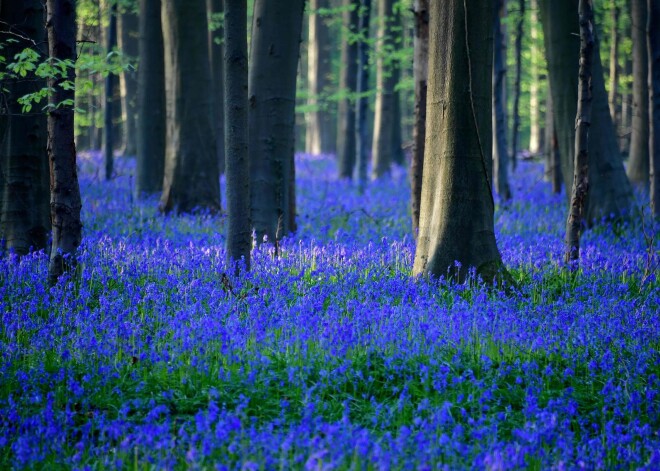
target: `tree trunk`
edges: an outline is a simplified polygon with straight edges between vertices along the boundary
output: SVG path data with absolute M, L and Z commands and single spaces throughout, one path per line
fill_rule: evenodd
M 449 277 L 460 282 L 466 279 L 471 267 L 487 282 L 493 282 L 502 268 L 501 258 L 496 245 L 494 230 L 494 207 L 491 189 L 491 162 L 492 51 L 493 0 L 467 2 L 463 0 L 446 0 L 441 2 L 430 2 L 430 35 L 427 128 L 420 224 L 413 273 Z
M 33 105 L 30 111 L 23 112 L 17 100 L 22 96 L 39 91 L 47 86 L 46 80 L 30 75 L 28 77 L 4 78 L 2 82 L 3 104 L 0 115 L 0 252 L 5 249 L 22 256 L 32 250 L 41 250 L 46 248 L 51 227 L 48 203 L 48 162 L 46 154 L 47 126 L 46 114 L 41 110 L 43 103 Z M 3 46 L 2 54 L 9 62 L 26 47 L 34 49 L 41 55 L 40 62 L 47 56 L 46 36 L 44 26 L 44 6 L 41 0 L 28 0 L 21 2 L 2 0 L 0 4 L 0 42 Z
M 574 0 L 540 0 L 540 6 L 548 66 L 550 90 L 553 102 L 554 119 L 559 145 L 563 182 L 572 182 L 574 166 L 575 121 L 577 102 L 577 88 L 579 47 L 576 38 L 579 28 L 578 21 L 566 21 L 570 18 L 577 18 L 577 5 Z M 592 75 L 592 93 L 593 99 L 589 146 L 590 161 L 589 172 L 590 194 L 585 219 L 588 224 L 593 224 L 605 219 L 623 217 L 629 214 L 632 204 L 632 190 L 624 170 L 613 124 L 609 112 L 597 37 L 595 40 Z
M 371 0 L 361 0 L 359 19 L 359 30 L 361 38 L 358 44 L 358 65 L 357 88 L 358 100 L 356 104 L 356 151 L 359 188 L 360 193 L 364 192 L 367 181 L 367 174 L 369 151 L 367 119 L 369 101 L 367 96 L 365 95 L 368 89 L 369 77 L 369 31 L 371 7 Z
M 156 193 L 162 191 L 164 175 L 165 155 L 165 136 L 166 116 L 163 37 L 161 23 L 161 0 L 140 0 L 139 31 L 139 50 L 140 64 L 138 69 L 137 144 L 137 170 L 136 187 L 137 195 Z
M 211 119 L 215 135 L 216 149 L 216 153 L 220 174 L 225 173 L 225 157 L 224 94 L 224 47 L 222 43 L 223 34 L 222 27 L 218 26 L 219 20 L 218 16 L 223 16 L 223 0 L 206 0 L 208 28 L 208 36 L 209 58 L 211 70 L 213 97 L 212 114 Z
M 388 173 L 392 162 L 403 161 L 402 157 L 396 155 L 402 153 L 401 143 L 394 142 L 397 133 L 394 127 L 400 127 L 400 120 L 395 122 L 396 97 L 394 90 L 399 78 L 397 61 L 393 55 L 397 46 L 397 27 L 400 23 L 400 16 L 393 0 L 379 0 L 378 32 L 379 52 L 376 59 L 376 70 L 377 90 L 374 115 L 374 129 L 372 145 L 372 179 L 377 179 Z M 401 134 L 399 129 L 398 133 L 399 141 Z
M 293 173 L 296 72 L 299 54 L 304 6 L 304 0 L 292 0 L 286 3 L 267 0 L 256 0 L 253 20 L 249 75 L 249 146 L 251 181 L 251 216 L 259 244 L 267 237 L 272 244 L 292 231 L 292 197 Z
M 648 0 L 648 21 L 647 25 L 649 69 L 648 81 L 649 87 L 650 135 L 650 193 L 652 213 L 656 218 L 660 218 L 660 0 Z
M 120 49 L 125 56 L 125 60 L 129 61 L 131 67 L 123 71 L 120 76 L 121 99 L 122 109 L 122 120 L 124 124 L 124 136 L 123 155 L 135 156 L 137 150 L 136 137 L 137 89 L 137 64 L 139 52 L 138 48 L 139 22 L 138 16 L 131 11 L 125 11 L 118 17 L 118 44 Z
M 495 0 L 495 6 L 492 25 L 494 37 L 493 52 L 494 52 L 492 82 L 493 82 L 492 105 L 493 115 L 492 119 L 493 135 L 493 154 L 495 189 L 502 200 L 506 202 L 512 198 L 508 179 L 508 162 L 507 133 L 505 109 L 506 83 L 505 79 L 506 73 L 506 59 L 504 45 L 505 37 L 502 30 L 502 17 L 506 14 L 505 3 L 501 0 Z
M 560 194 L 563 180 L 561 169 L 561 160 L 559 150 L 559 146 L 556 129 L 554 122 L 553 100 L 549 89 L 546 104 L 545 135 L 545 148 L 545 174 L 547 178 L 551 183 L 551 189 L 554 194 Z
M 530 80 L 529 84 L 530 90 L 530 135 L 529 150 L 532 155 L 539 154 L 544 147 L 543 137 L 543 133 L 541 129 L 540 104 L 540 80 L 539 63 L 541 59 L 541 54 L 539 50 L 538 23 L 538 5 L 537 0 L 530 0 Z
M 204 2 L 190 2 L 186 0 L 164 0 L 162 13 L 165 65 L 167 121 L 165 173 L 160 207 L 161 211 L 183 213 L 198 209 L 214 211 L 220 211 L 219 169 L 213 129 L 211 122 L 212 94 L 211 73 L 209 59 L 206 9 Z
M 411 207 L 413 236 L 417 238 L 419 227 L 420 208 L 421 200 L 426 127 L 426 113 L 427 99 L 429 32 L 429 0 L 415 0 L 414 6 L 415 26 L 414 49 L 415 111 L 415 120 L 413 130 L 413 148 L 411 164 Z
M 619 99 L 619 72 L 618 63 L 619 37 L 618 30 L 620 13 L 620 9 L 616 0 L 611 0 L 611 19 L 612 25 L 610 38 L 611 44 L 610 50 L 609 69 L 610 88 L 608 95 L 608 100 L 611 118 L 617 128 L 620 124 Z
M 519 107 L 521 91 L 522 50 L 523 25 L 525 12 L 525 0 L 519 0 L 519 6 L 518 19 L 516 27 L 516 36 L 514 48 L 516 65 L 515 68 L 514 94 L 513 111 L 513 116 L 511 148 L 512 170 L 515 170 L 517 165 L 518 139 L 519 135 L 520 119 Z
M 114 155 L 114 127 L 113 123 L 114 91 L 116 80 L 116 76 L 112 73 L 108 73 L 105 78 L 104 97 L 104 124 L 103 143 L 104 153 L 105 179 L 109 180 L 113 177 Z M 112 53 L 117 45 L 117 2 L 111 2 L 109 13 L 109 24 L 106 36 L 106 54 L 109 62 Z
M 74 140 L 74 111 L 72 106 L 61 105 L 68 100 L 73 103 L 75 90 L 61 87 L 66 80 L 75 83 L 75 68 L 67 67 L 65 77 L 57 77 L 49 80 L 49 86 L 53 91 L 49 99 L 50 111 L 48 115 L 48 139 L 47 148 L 50 170 L 50 201 L 52 228 L 52 245 L 48 272 L 49 284 L 55 284 L 62 274 L 72 271 L 76 264 L 76 252 L 82 239 L 81 200 L 76 165 L 76 152 Z M 47 0 L 47 26 L 49 55 L 53 60 L 74 62 L 76 58 L 76 39 L 75 0 Z
M 248 143 L 248 70 L 247 43 L 247 0 L 228 1 L 225 8 L 224 27 L 224 40 L 226 59 L 224 90 L 226 95 L 225 106 L 225 130 L 227 197 L 227 208 L 228 216 L 226 254 L 228 267 L 238 274 L 243 264 L 245 270 L 250 270 L 250 258 L 252 243 L 250 213 L 250 185 Z
M 633 64 L 633 92 L 631 140 L 627 173 L 631 182 L 642 186 L 649 186 L 649 113 L 648 60 L 646 40 L 647 8 L 646 0 L 632 0 L 631 19 L 632 24 Z
M 338 121 L 337 150 L 339 178 L 352 179 L 356 160 L 355 129 L 355 122 L 356 112 L 354 95 L 357 88 L 357 53 L 358 43 L 353 36 L 357 33 L 359 17 L 358 12 L 360 5 L 359 0 L 343 0 L 343 26 L 345 31 L 342 37 L 341 64 L 341 72 L 339 90 L 349 95 L 340 100 L 338 106 Z
M 626 84 L 621 93 L 621 114 L 619 138 L 619 146 L 623 155 L 629 156 L 630 154 L 631 131 L 632 113 L 632 85 Z M 624 66 L 623 75 L 628 76 L 632 76 L 632 61 L 628 55 L 624 61 Z
M 589 141 L 589 129 L 591 121 L 591 107 L 592 97 L 591 90 L 592 68 L 594 49 L 594 33 L 593 8 L 591 0 L 579 0 L 580 53 L 576 125 L 574 175 L 571 194 L 571 199 L 566 227 L 566 244 L 565 259 L 566 263 L 579 262 L 580 239 L 589 187 L 588 175 L 589 161 L 588 145 Z

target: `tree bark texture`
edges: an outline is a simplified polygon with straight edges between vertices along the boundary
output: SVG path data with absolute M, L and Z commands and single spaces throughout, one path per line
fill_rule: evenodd
M 356 151 L 359 191 L 362 193 L 365 189 L 367 182 L 367 175 L 369 151 L 367 118 L 369 101 L 367 96 L 365 95 L 368 89 L 369 77 L 369 33 L 371 10 L 371 0 L 361 0 L 359 16 L 359 28 L 361 39 L 358 45 L 358 67 L 357 86 L 358 100 L 356 104 Z
M 103 140 L 105 179 L 109 180 L 113 177 L 114 157 L 114 127 L 113 123 L 114 109 L 114 91 L 116 80 L 116 76 L 112 73 L 108 73 L 105 78 L 104 87 L 104 117 Z M 117 2 L 111 2 L 109 12 L 109 24 L 106 36 L 106 53 L 109 60 L 111 54 L 117 46 Z
M 537 0 L 530 0 L 530 80 L 529 84 L 530 102 L 530 135 L 529 150 L 532 155 L 539 154 L 544 147 L 543 139 L 544 135 L 541 129 L 540 101 L 540 80 L 539 63 L 541 59 L 541 54 L 539 46 L 538 4 Z
M 611 45 L 610 48 L 609 71 L 610 86 L 608 94 L 608 100 L 611 117 L 617 128 L 620 123 L 619 88 L 619 69 L 618 65 L 619 47 L 619 27 L 620 9 L 616 0 L 611 0 L 611 20 L 612 24 L 610 36 Z
M 163 212 L 187 213 L 197 209 L 215 211 L 220 211 L 219 168 L 211 116 L 213 101 L 213 92 L 209 59 L 206 8 L 204 2 L 191 2 L 184 0 L 164 0 L 162 12 L 165 63 L 167 120 L 165 173 L 160 208 Z
M 137 15 L 131 11 L 123 11 L 118 18 L 118 47 L 132 66 L 125 70 L 119 76 L 121 93 L 122 119 L 124 128 L 123 137 L 124 135 L 123 155 L 135 156 L 137 151 L 136 134 L 137 108 L 137 91 L 138 85 L 137 81 L 139 26 L 139 20 Z
M 291 186 L 295 184 L 291 177 L 294 171 L 294 138 L 296 74 L 299 54 L 304 6 L 304 0 L 292 0 L 286 3 L 267 0 L 257 0 L 255 4 L 250 55 L 249 82 L 249 146 L 251 181 L 251 215 L 258 243 L 263 242 L 265 236 L 272 243 L 291 232 L 293 228 L 292 222 L 296 214 L 291 214 L 292 204 L 295 200 L 295 194 Z
M 357 32 L 359 18 L 358 13 L 360 5 L 360 0 L 343 0 L 343 26 L 345 31 L 342 39 L 341 62 L 341 70 L 339 90 L 349 95 L 341 99 L 338 104 L 338 120 L 337 149 L 338 171 L 340 178 L 352 179 L 356 161 L 355 128 L 356 111 L 354 94 L 357 88 L 357 75 L 358 71 L 357 58 L 358 43 L 354 37 Z
M 558 138 L 562 172 L 564 182 L 573 182 L 575 148 L 575 120 L 577 109 L 579 39 L 579 25 L 577 19 L 577 3 L 573 0 L 540 0 L 539 4 L 544 32 L 550 89 L 553 102 L 554 122 Z M 618 146 L 615 130 L 610 116 L 597 37 L 595 38 L 592 75 L 592 92 L 593 100 L 590 130 L 589 151 L 590 158 L 589 173 L 590 190 L 585 218 L 589 226 L 604 219 L 624 217 L 629 215 L 632 205 L 632 188 L 626 176 Z M 576 21 L 567 21 L 571 18 Z
M 163 187 L 165 156 L 165 129 L 166 125 L 165 82 L 163 38 L 161 23 L 161 0 L 140 0 L 139 31 L 139 50 L 140 64 L 138 69 L 137 118 L 137 168 L 136 189 L 138 196 L 160 192 Z
M 512 198 L 508 178 L 508 160 L 506 116 L 505 112 L 506 102 L 506 60 L 502 19 L 506 13 L 504 0 L 495 0 L 495 6 L 492 23 L 494 39 L 493 49 L 494 55 L 492 80 L 493 84 L 492 101 L 493 119 L 492 117 L 493 137 L 494 186 L 501 200 L 506 202 Z
M 67 67 L 67 76 L 50 79 L 49 86 L 52 90 L 49 102 L 47 151 L 50 169 L 50 203 L 52 227 L 52 242 L 48 273 L 49 283 L 54 284 L 63 273 L 72 271 L 76 264 L 76 252 L 82 240 L 81 201 L 76 165 L 76 152 L 74 140 L 74 111 L 72 106 L 61 106 L 68 100 L 74 101 L 74 90 L 61 87 L 64 80 L 75 82 L 75 68 Z M 47 0 L 47 27 L 49 56 L 56 60 L 69 61 L 73 64 L 76 59 L 76 41 L 75 0 Z
M 460 282 L 466 279 L 471 267 L 487 282 L 493 282 L 501 269 L 501 258 L 496 245 L 494 230 L 493 201 L 490 182 L 491 166 L 492 46 L 493 0 L 472 1 L 460 0 L 447 0 L 440 2 L 430 2 L 429 72 L 427 110 L 427 135 L 425 149 L 420 224 L 413 273 L 450 277 Z
M 252 245 L 250 213 L 250 175 L 248 147 L 248 67 L 247 44 L 247 0 L 228 1 L 225 8 L 224 34 L 225 54 L 225 67 L 224 90 L 226 95 L 225 106 L 225 130 L 227 198 L 228 223 L 227 230 L 227 264 L 237 275 L 241 268 L 241 261 L 246 271 L 250 269 L 250 257 Z
M 46 154 L 47 120 L 45 112 L 41 111 L 43 103 L 34 104 L 29 112 L 24 112 L 17 100 L 24 95 L 36 92 L 46 87 L 46 80 L 30 76 L 24 78 L 6 79 L 2 81 L 3 104 L 0 108 L 0 251 L 8 250 L 22 256 L 32 250 L 46 249 L 51 226 L 48 202 L 48 162 Z M 40 60 L 45 60 L 47 53 L 44 6 L 41 0 L 28 0 L 21 2 L 2 0 L 0 4 L 0 41 L 3 46 L 2 54 L 9 62 L 13 62 L 13 57 L 29 46 L 41 55 Z
M 649 152 L 650 156 L 650 196 L 652 213 L 656 218 L 660 218 L 660 0 L 648 0 L 648 21 L 647 25 L 649 68 L 648 82 L 649 86 L 650 136 Z
M 594 35 L 593 6 L 591 0 L 579 0 L 580 53 L 576 125 L 574 175 L 569 212 L 566 227 L 566 240 L 565 259 L 566 263 L 579 262 L 580 241 L 589 186 L 588 176 L 589 160 L 589 129 L 591 121 L 592 85 L 592 71 L 595 39 Z
M 630 149 L 627 172 L 629 180 L 634 184 L 647 187 L 649 183 L 649 116 L 648 61 L 646 27 L 648 15 L 646 0 L 632 0 L 631 5 L 632 38 L 633 50 L 632 54 L 633 65 L 632 120 Z
M 514 99 L 513 106 L 513 119 L 512 128 L 511 151 L 511 159 L 512 169 L 516 170 L 517 161 L 518 143 L 520 123 L 520 114 L 519 110 L 520 106 L 521 86 L 522 58 L 522 49 L 523 27 L 525 12 L 525 0 L 518 0 L 519 9 L 516 27 L 516 36 L 514 45 L 515 57 Z
M 428 82 L 429 18 L 429 0 L 415 0 L 414 5 L 415 26 L 414 49 L 415 111 L 413 134 L 413 148 L 411 164 L 411 206 L 413 235 L 416 239 L 419 229 L 419 224 L 424 156 L 425 150 L 427 88 Z
M 212 113 L 211 119 L 215 135 L 216 151 L 220 174 L 225 173 L 225 153 L 224 98 L 224 57 L 223 34 L 222 27 L 212 31 L 211 25 L 215 24 L 217 20 L 217 16 L 223 14 L 223 0 L 206 0 L 206 4 L 209 28 L 208 33 L 209 60 L 211 69 L 213 98 Z

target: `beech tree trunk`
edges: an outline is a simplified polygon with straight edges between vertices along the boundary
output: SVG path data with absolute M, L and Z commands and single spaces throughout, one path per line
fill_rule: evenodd
M 220 174 L 225 173 L 225 146 L 224 105 L 224 48 L 222 43 L 223 33 L 221 26 L 213 30 L 219 20 L 217 16 L 223 14 L 223 0 L 206 0 L 207 16 L 207 20 L 209 25 L 208 34 L 209 59 L 210 63 L 212 80 L 213 102 L 211 119 L 215 135 L 216 151 Z
M 611 20 L 612 24 L 610 36 L 611 45 L 610 49 L 609 70 L 610 88 L 608 94 L 608 99 L 610 114 L 615 125 L 618 129 L 620 122 L 619 89 L 619 70 L 618 65 L 619 35 L 618 30 L 620 13 L 620 9 L 616 0 L 611 0 Z
M 255 0 L 250 56 L 249 81 L 249 146 L 251 181 L 251 215 L 258 243 L 262 243 L 265 236 L 269 242 L 274 243 L 294 230 L 295 216 L 291 209 L 295 201 L 294 180 L 294 137 L 296 76 L 299 54 L 304 5 L 304 0 L 292 0 L 288 2 L 274 2 L 270 0 Z
M 593 6 L 591 0 L 579 0 L 580 53 L 576 125 L 574 174 L 569 211 L 566 228 L 566 242 L 565 259 L 567 263 L 579 261 L 580 239 L 589 188 L 588 174 L 589 162 L 589 129 L 591 121 L 591 108 L 592 96 L 591 91 L 592 67 L 594 51 L 594 37 Z
M 504 45 L 505 37 L 502 30 L 503 25 L 501 19 L 506 15 L 505 2 L 501 0 L 495 0 L 495 8 L 493 16 L 493 29 L 494 39 L 493 50 L 494 54 L 492 79 L 493 83 L 492 103 L 493 116 L 492 120 L 493 134 L 493 156 L 495 188 L 501 199 L 505 202 L 511 199 L 511 193 L 508 178 L 508 164 L 507 131 L 505 110 L 506 104 L 505 98 L 506 94 L 506 58 Z
M 367 176 L 369 149 L 367 119 L 369 100 L 365 94 L 368 90 L 369 76 L 369 31 L 371 7 L 371 0 L 361 0 L 359 19 L 359 31 L 361 36 L 361 40 L 358 44 L 358 65 L 357 92 L 359 97 L 356 106 L 356 148 L 358 173 L 359 191 L 363 192 L 367 183 Z
M 561 169 L 561 162 L 558 139 L 556 129 L 554 122 L 554 115 L 552 97 L 549 89 L 546 104 L 545 135 L 544 151 L 545 155 L 545 171 L 546 179 L 551 182 L 551 189 L 554 194 L 560 194 L 563 180 Z
M 105 174 L 105 179 L 109 180 L 113 177 L 114 159 L 114 127 L 113 123 L 114 109 L 114 91 L 116 80 L 116 76 L 112 73 L 108 73 L 105 78 L 104 87 L 104 116 L 103 143 Z M 117 45 L 117 2 L 110 2 L 109 19 L 109 24 L 106 36 L 106 52 L 108 59 Z
M 494 234 L 494 206 L 491 190 L 491 158 L 492 54 L 493 0 L 485 0 L 466 2 L 461 0 L 430 1 L 429 71 L 427 111 L 427 138 L 425 148 L 420 226 L 413 270 L 414 274 L 428 274 L 453 278 L 460 282 L 466 279 L 471 267 L 487 282 L 493 282 L 501 272 L 502 265 Z
M 648 82 L 649 90 L 650 130 L 650 196 L 652 213 L 656 218 L 660 218 L 660 0 L 648 0 L 648 21 L 647 25 L 649 68 Z
M 419 224 L 425 144 L 428 72 L 429 30 L 429 0 L 415 0 L 414 5 L 415 26 L 414 49 L 415 111 L 415 120 L 413 130 L 413 148 L 411 164 L 411 198 L 412 228 L 414 237 L 417 238 Z
M 160 211 L 183 213 L 199 209 L 220 212 L 219 168 L 211 116 L 213 101 L 213 93 L 209 60 L 206 6 L 203 2 L 192 2 L 185 0 L 164 0 L 162 14 L 165 64 L 167 123 L 165 173 Z
M 32 250 L 46 249 L 51 228 L 50 223 L 48 184 L 48 162 L 46 154 L 47 130 L 46 113 L 41 110 L 43 103 L 33 105 L 30 111 L 24 112 L 17 100 L 22 96 L 39 91 L 47 86 L 46 80 L 30 75 L 24 78 L 3 78 L 2 83 L 3 105 L 0 109 L 0 254 L 4 249 L 23 256 Z M 36 50 L 44 61 L 47 54 L 44 7 L 42 0 L 27 0 L 20 2 L 13 0 L 1 0 L 0 5 L 0 42 L 3 46 L 2 54 L 10 63 L 14 56 L 29 47 Z
M 137 15 L 131 11 L 123 11 L 118 18 L 118 45 L 120 49 L 132 66 L 121 73 L 119 77 L 120 81 L 122 112 L 122 119 L 124 127 L 123 137 L 124 135 L 123 155 L 135 156 L 137 151 L 136 134 L 137 110 L 137 73 L 139 52 L 138 48 L 139 26 L 139 20 Z
M 518 139 L 519 135 L 520 119 L 519 106 L 520 102 L 521 88 L 522 52 L 523 25 L 525 12 L 525 0 L 519 0 L 518 4 L 519 6 L 518 18 L 516 26 L 516 36 L 514 48 L 516 65 L 515 68 L 514 91 L 513 114 L 512 134 L 511 145 L 511 159 L 512 169 L 515 170 L 517 165 Z
M 544 147 L 544 135 L 541 129 L 540 102 L 540 80 L 539 63 L 542 57 L 540 52 L 538 32 L 539 28 L 538 19 L 538 4 L 537 0 L 530 0 L 530 80 L 529 84 L 530 90 L 530 135 L 529 150 L 532 155 L 539 154 Z
M 339 89 L 350 96 L 341 99 L 338 104 L 337 145 L 338 169 L 340 178 L 352 179 L 356 160 L 356 138 L 355 127 L 356 111 L 354 94 L 357 88 L 357 76 L 358 70 L 357 57 L 358 41 L 353 37 L 357 32 L 359 18 L 358 13 L 360 5 L 360 0 L 344 0 L 342 5 L 344 9 L 343 16 L 343 26 L 345 30 L 342 37 L 341 64 L 341 71 Z
M 160 192 L 163 187 L 165 156 L 165 128 L 166 124 L 165 83 L 163 37 L 161 23 L 161 0 L 140 0 L 139 29 L 139 50 L 140 64 L 138 70 L 137 115 L 137 165 L 136 190 L 138 196 Z
M 49 100 L 50 109 L 47 120 L 48 134 L 47 150 L 50 169 L 50 203 L 52 227 L 52 242 L 48 273 L 49 284 L 55 284 L 62 274 L 73 271 L 76 265 L 76 253 L 82 239 L 81 200 L 76 165 L 76 152 L 74 140 L 74 110 L 72 106 L 63 106 L 62 103 L 69 100 L 73 103 L 75 90 L 61 87 L 65 80 L 75 84 L 75 68 L 67 68 L 66 76 L 49 79 L 49 87 L 53 90 Z M 47 19 L 46 23 L 48 38 L 49 56 L 56 60 L 75 62 L 76 57 L 76 41 L 75 0 L 47 0 Z

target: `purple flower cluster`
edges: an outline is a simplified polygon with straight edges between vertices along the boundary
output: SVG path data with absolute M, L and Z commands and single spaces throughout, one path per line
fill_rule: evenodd
M 414 248 L 409 219 L 407 174 L 398 170 L 385 180 L 371 184 L 362 196 L 349 182 L 337 182 L 331 157 L 297 156 L 298 233 L 282 241 L 278 258 L 266 244 L 253 250 L 253 270 L 242 278 L 223 277 L 225 217 L 200 214 L 177 217 L 157 215 L 155 199 L 140 202 L 132 197 L 132 160 L 117 160 L 118 178 L 105 183 L 96 176 L 100 156 L 87 154 L 80 162 L 85 227 L 80 280 L 66 280 L 49 290 L 46 283 L 47 256 L 42 253 L 0 260 L 0 468 L 21 468 L 292 469 L 596 469 L 660 468 L 660 282 L 654 273 L 659 257 L 652 234 L 660 228 L 648 219 L 608 225 L 585 232 L 579 273 L 561 267 L 566 197 L 551 195 L 539 163 L 521 162 L 513 178 L 514 202 L 496 209 L 497 245 L 519 288 L 513 295 L 489 290 L 475 282 L 462 285 L 411 277 Z

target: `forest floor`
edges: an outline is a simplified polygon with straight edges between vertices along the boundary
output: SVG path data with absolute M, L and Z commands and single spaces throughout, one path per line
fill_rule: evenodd
M 564 195 L 551 195 L 539 163 L 521 162 L 512 180 L 513 203 L 496 209 L 496 233 L 503 260 L 520 286 L 513 294 L 487 289 L 474 282 L 458 286 L 442 280 L 415 279 L 410 275 L 415 245 L 410 233 L 408 174 L 396 168 L 390 178 L 371 184 L 362 196 L 349 183 L 336 181 L 331 157 L 297 157 L 299 233 L 282 242 L 278 259 L 267 246 L 253 251 L 253 270 L 241 279 L 224 278 L 224 218 L 201 214 L 178 217 L 157 215 L 157 199 L 137 202 L 131 197 L 133 161 L 117 159 L 118 176 L 108 183 L 99 179 L 100 160 L 97 154 L 80 156 L 84 231 L 80 279 L 46 287 L 47 257 L 43 254 L 0 260 L 0 468 L 95 469 L 491 469 L 660 468 L 660 280 L 657 275 L 660 234 L 647 215 L 631 223 L 605 224 L 584 233 L 581 270 L 571 273 L 561 265 L 566 206 Z

